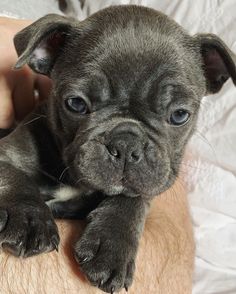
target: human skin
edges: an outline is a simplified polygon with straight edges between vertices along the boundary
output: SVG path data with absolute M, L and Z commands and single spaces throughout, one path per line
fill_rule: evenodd
M 17 60 L 17 55 L 13 43 L 13 38 L 16 33 L 32 22 L 29 20 L 20 20 L 2 17 L 0 17 L 0 128 L 9 128 L 13 126 L 15 122 L 20 120 L 34 108 L 38 101 L 47 97 L 50 87 L 50 80 L 45 76 L 33 73 L 28 66 L 24 66 L 21 70 L 12 70 Z M 34 89 L 38 90 L 39 95 L 35 97 Z
M 194 246 L 191 223 L 188 208 L 186 193 L 179 179 L 172 188 L 154 199 L 148 216 L 138 252 L 134 282 L 128 293 L 183 294 L 191 293 Z M 61 240 L 58 254 L 56 251 L 27 259 L 16 258 L 6 253 L 0 254 L 0 282 L 1 288 L 0 293 L 34 294 L 47 293 L 53 294 L 76 293 L 86 294 L 103 292 L 89 285 L 79 270 L 79 266 L 73 258 L 73 245 L 83 230 L 85 223 L 78 221 L 57 221 Z M 20 72 L 11 70 L 17 59 L 12 40 L 14 34 L 30 23 L 31 21 L 0 18 L 0 128 L 11 127 L 15 121 L 22 119 L 38 102 L 34 94 L 34 88 L 37 87 L 39 94 L 39 99 L 43 99 L 47 96 L 50 86 L 49 80 L 45 77 L 34 74 L 26 65 Z
M 176 182 L 172 188 L 154 199 L 146 223 L 142 238 L 140 244 L 136 264 L 136 270 L 133 284 L 129 290 L 131 294 L 147 293 L 154 294 L 190 294 L 192 287 L 192 277 L 194 250 L 194 246 L 191 223 L 188 208 L 186 194 L 183 187 L 180 182 Z M 17 258 L 7 253 L 0 254 L 0 275 L 1 293 L 7 294 L 13 293 L 22 294 L 26 293 L 35 294 L 48 293 L 52 294 L 57 293 L 63 294 L 70 293 L 70 294 L 79 293 L 84 294 L 103 293 L 95 287 L 90 286 L 83 276 L 73 256 L 73 244 L 82 233 L 85 223 L 78 221 L 72 221 L 64 220 L 57 222 L 61 239 L 58 254 L 56 251 L 25 259 Z M 125 293 L 124 289 L 121 293 Z

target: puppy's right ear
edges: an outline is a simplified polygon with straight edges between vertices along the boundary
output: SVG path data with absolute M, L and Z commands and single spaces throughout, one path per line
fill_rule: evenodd
M 49 75 L 55 62 L 57 57 L 62 49 L 66 41 L 66 37 L 70 32 L 74 24 L 73 20 L 54 14 L 50 14 L 41 18 L 15 35 L 14 40 L 14 44 L 19 58 L 15 66 L 15 70 L 20 68 L 27 63 L 35 72 L 40 73 L 45 75 Z

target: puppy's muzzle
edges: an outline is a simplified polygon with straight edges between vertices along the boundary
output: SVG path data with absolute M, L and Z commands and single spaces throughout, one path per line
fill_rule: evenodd
M 139 126 L 134 123 L 121 123 L 114 128 L 113 128 L 109 135 L 107 139 L 106 147 L 110 155 L 113 160 L 117 165 L 131 164 L 137 164 L 144 158 L 145 137 L 142 131 Z

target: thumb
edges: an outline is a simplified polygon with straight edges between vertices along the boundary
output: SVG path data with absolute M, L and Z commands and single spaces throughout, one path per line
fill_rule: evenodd
M 4 129 L 12 127 L 12 126 L 14 122 L 14 108 L 12 98 L 12 92 L 10 87 L 9 87 L 7 79 L 5 77 L 1 77 L 0 80 L 0 128 Z

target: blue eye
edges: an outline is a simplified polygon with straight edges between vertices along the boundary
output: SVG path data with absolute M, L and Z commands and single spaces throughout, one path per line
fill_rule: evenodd
M 189 119 L 190 117 L 190 113 L 187 111 L 183 109 L 181 109 L 174 111 L 171 115 L 169 121 L 169 123 L 176 126 L 180 126 L 185 124 Z
M 84 114 L 88 113 L 89 109 L 87 104 L 84 99 L 78 96 L 79 97 L 75 97 L 69 98 L 66 100 L 65 99 L 66 107 L 71 111 L 76 112 L 80 114 Z

